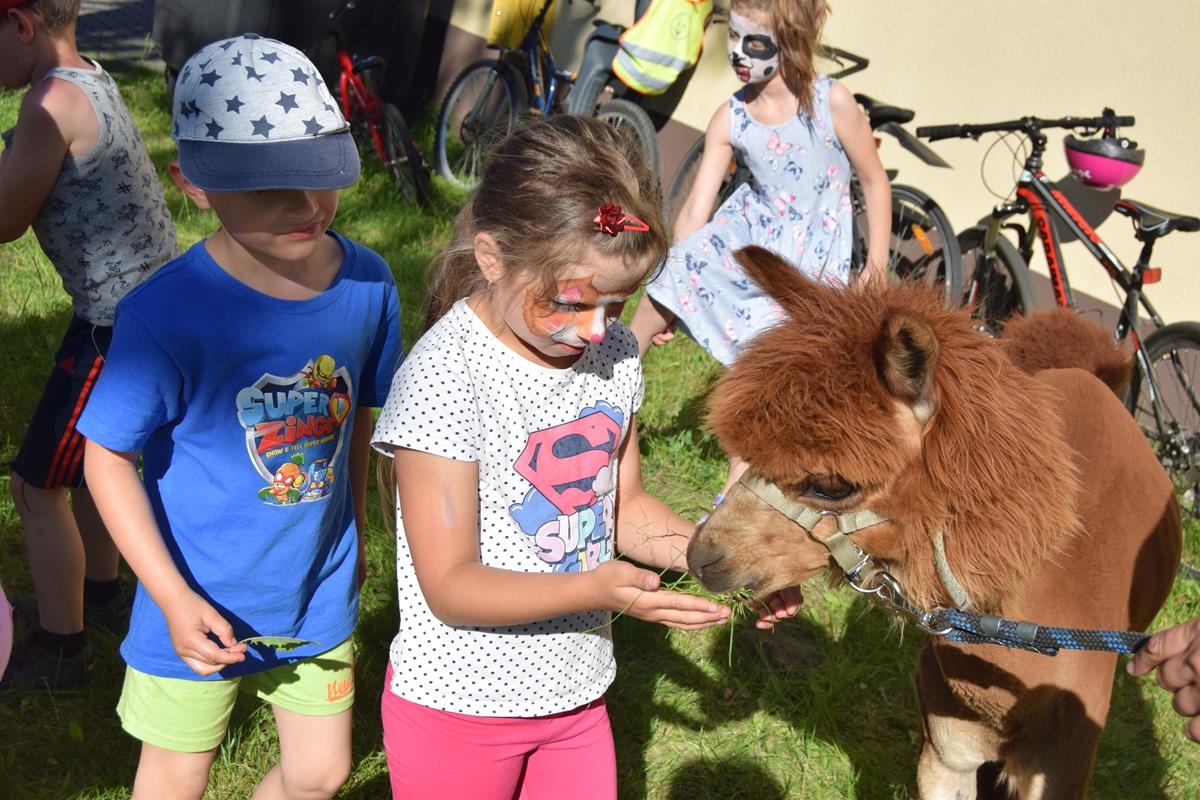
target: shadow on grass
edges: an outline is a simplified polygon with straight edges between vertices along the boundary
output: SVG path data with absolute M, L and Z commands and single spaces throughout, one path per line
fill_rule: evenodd
M 609 698 L 617 745 L 621 800 L 646 800 L 650 795 L 646 750 L 660 722 L 719 735 L 722 727 L 762 711 L 787 724 L 798 740 L 814 739 L 835 745 L 847 757 L 853 787 L 848 796 L 861 798 L 916 797 L 916 767 L 923 739 L 921 718 L 914 680 L 923 635 L 897 629 L 888 617 L 858 597 L 851 602 L 845 633 L 836 639 L 829 629 L 803 617 L 761 632 L 745 621 L 735 629 L 731 668 L 724 637 L 716 637 L 705 660 L 718 668 L 715 677 L 676 651 L 660 631 L 634 621 L 615 626 L 620 673 Z M 1103 735 L 1088 796 L 1104 800 L 1135 797 L 1153 800 L 1167 797 L 1168 766 L 1153 735 L 1153 711 L 1141 696 L 1136 682 L 1122 676 L 1116 682 L 1107 732 Z M 780 776 L 738 757 L 703 754 L 669 767 L 669 797 L 693 800 L 837 796 L 835 787 L 780 786 Z M 693 713 L 656 704 L 654 687 L 667 676 L 675 684 L 700 695 Z M 775 746 L 766 742 L 759 750 L 777 759 Z

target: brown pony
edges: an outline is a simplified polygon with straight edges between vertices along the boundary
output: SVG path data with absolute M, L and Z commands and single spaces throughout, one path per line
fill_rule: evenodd
M 899 285 L 861 293 L 814 284 L 766 250 L 748 247 L 737 255 L 751 277 L 779 302 L 787 319 L 755 339 L 720 383 L 711 401 L 710 423 L 727 451 L 747 459 L 754 474 L 774 483 L 786 497 L 818 510 L 847 512 L 870 509 L 888 520 L 853 533 L 850 538 L 897 579 L 909 597 L 924 608 L 955 605 L 935 561 L 935 538 L 943 540 L 944 563 L 976 611 L 1056 626 L 1144 630 L 1168 595 L 1180 554 L 1180 519 L 1172 485 L 1119 399 L 1090 372 L 1071 367 L 1028 374 L 994 341 L 976 332 L 965 312 L 943 308 L 937 292 Z M 926 738 L 918 767 L 918 788 L 923 798 L 974 798 L 978 790 L 1042 799 L 1084 798 L 1109 706 L 1116 655 L 1065 650 L 1055 657 L 991 645 L 960 645 L 932 637 L 923 645 L 917 678 Z M 830 565 L 830 552 L 818 542 L 836 522 L 825 517 L 809 535 L 740 483 L 693 537 L 687 563 L 707 588 L 719 591 L 745 586 L 760 594 L 798 584 Z M 1058 314 L 1028 324 L 1009 348 L 1016 360 L 1038 352 L 1039 326 L 1073 332 L 1059 352 L 1121 384 L 1130 361 L 1076 315 Z

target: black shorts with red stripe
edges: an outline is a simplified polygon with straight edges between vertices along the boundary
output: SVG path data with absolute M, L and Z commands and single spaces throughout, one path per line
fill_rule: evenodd
M 75 315 L 68 328 L 55 358 L 55 366 L 47 382 L 16 458 L 11 464 L 12 471 L 36 488 L 51 489 L 83 486 L 83 455 L 85 440 L 75 427 L 99 376 L 112 338 L 112 327 L 97 326 Z

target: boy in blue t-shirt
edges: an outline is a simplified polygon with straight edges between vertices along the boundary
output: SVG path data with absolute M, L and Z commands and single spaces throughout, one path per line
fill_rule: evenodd
M 239 686 L 271 703 L 279 731 L 281 762 L 262 779 L 255 797 L 331 797 L 350 770 L 350 709 L 354 696 L 352 638 L 363 571 L 362 533 L 371 414 L 386 397 L 400 353 L 397 294 L 389 268 L 377 254 L 328 230 L 342 189 L 358 178 L 358 152 L 335 102 L 309 60 L 290 46 L 249 34 L 203 47 L 182 68 L 175 94 L 174 131 L 181 159 L 170 166 L 173 177 L 197 206 L 215 210 L 221 227 L 133 291 L 119 304 L 108 363 L 78 427 L 88 437 L 85 472 L 104 522 L 139 580 L 128 636 L 120 648 L 128 666 L 118 710 L 124 729 L 143 742 L 133 795 L 144 797 L 201 797 Z M 247 638 L 289 637 L 286 650 Z

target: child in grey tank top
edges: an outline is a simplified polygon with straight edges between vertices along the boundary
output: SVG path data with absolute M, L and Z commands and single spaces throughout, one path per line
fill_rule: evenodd
M 71 298 L 75 314 L 48 371 L 50 376 L 12 466 L 11 490 L 25 530 L 36 596 L 14 597 L 16 610 L 38 627 L 15 647 L 2 682 L 46 684 L 55 689 L 85 684 L 92 672 L 92 652 L 83 635 L 84 617 L 113 625 L 127 606 L 117 583 L 118 555 L 82 484 L 83 438 L 74 427 L 103 366 L 118 300 L 176 253 L 175 234 L 157 175 L 113 80 L 99 65 L 79 56 L 74 39 L 79 0 L 0 0 L 0 85 L 13 91 L 27 88 L 15 127 L 3 133 L 0 167 L 0 243 L 14 241 L 31 227 Z

